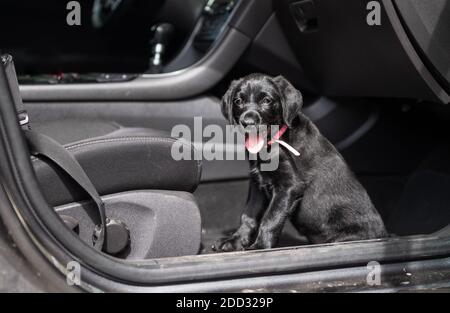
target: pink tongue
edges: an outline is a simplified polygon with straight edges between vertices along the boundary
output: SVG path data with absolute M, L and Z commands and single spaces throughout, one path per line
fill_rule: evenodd
M 246 148 L 250 153 L 255 154 L 259 153 L 262 149 L 264 145 L 264 137 L 265 136 L 254 133 L 250 133 L 247 138 L 246 137 L 245 144 Z

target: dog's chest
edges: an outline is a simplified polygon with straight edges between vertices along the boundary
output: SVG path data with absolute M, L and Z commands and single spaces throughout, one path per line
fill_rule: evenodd
M 303 177 L 301 167 L 293 165 L 284 158 L 280 158 L 280 161 L 276 170 L 270 171 L 261 171 L 259 163 L 250 161 L 250 173 L 254 181 L 262 191 L 263 189 L 269 197 L 273 194 L 273 191 L 277 191 L 282 192 L 288 189 L 298 188 L 303 190 L 305 185 L 306 177 Z
M 266 195 L 271 195 L 273 190 L 279 190 L 283 188 L 283 182 L 286 181 L 284 176 L 284 171 L 281 167 L 274 171 L 262 171 L 256 166 L 250 166 L 251 171 L 250 172 L 255 182 L 261 190 L 263 190 L 268 194 Z M 287 180 L 290 180 L 289 177 Z

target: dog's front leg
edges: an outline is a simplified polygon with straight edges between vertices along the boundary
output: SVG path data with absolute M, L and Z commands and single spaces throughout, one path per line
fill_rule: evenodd
M 224 252 L 244 250 L 246 248 L 251 244 L 258 227 L 258 223 L 261 218 L 263 211 L 267 208 L 268 202 L 267 198 L 263 192 L 257 186 L 255 182 L 251 178 L 246 205 L 241 216 L 241 222 L 239 227 L 231 236 L 221 239 L 214 245 L 213 250 L 220 252 Z
M 284 191 L 274 192 L 268 208 L 263 216 L 259 227 L 257 236 L 253 244 L 247 249 L 266 249 L 275 247 L 278 242 L 279 237 L 287 219 L 288 219 L 296 208 L 301 198 L 298 192 L 288 190 Z

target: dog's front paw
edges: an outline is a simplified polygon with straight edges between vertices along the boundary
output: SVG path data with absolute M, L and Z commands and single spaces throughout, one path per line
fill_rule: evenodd
M 248 238 L 239 236 L 235 234 L 234 234 L 229 237 L 220 239 L 213 245 L 212 249 L 217 252 L 224 252 L 241 251 L 246 249 L 246 248 L 249 244 L 250 243 Z
M 247 248 L 247 250 L 253 250 L 264 249 L 266 248 L 263 244 L 256 242 L 254 243 Z
M 250 244 L 250 246 L 245 250 L 250 250 L 267 249 L 274 248 L 275 246 L 275 240 L 274 242 L 273 238 L 263 238 L 262 240 L 262 237 L 258 236 L 251 246 Z

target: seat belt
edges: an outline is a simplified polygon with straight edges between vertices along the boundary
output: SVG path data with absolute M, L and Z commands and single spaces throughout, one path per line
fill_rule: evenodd
M 25 130 L 24 133 L 30 149 L 33 155 L 40 155 L 45 157 L 50 160 L 66 173 L 81 187 L 85 190 L 87 194 L 91 197 L 98 209 L 99 215 L 97 218 L 93 241 L 94 247 L 98 250 L 102 250 L 103 244 L 105 240 L 106 217 L 105 210 L 105 205 L 91 181 L 76 159 L 60 144 L 48 136 L 29 130 Z
M 77 160 L 60 144 L 53 139 L 43 134 L 32 131 L 29 122 L 29 117 L 21 99 L 19 87 L 13 61 L 11 55 L 2 55 L 1 59 L 4 66 L 7 79 L 11 92 L 11 96 L 16 108 L 17 113 L 20 126 L 24 130 L 24 134 L 32 154 L 36 156 L 39 155 L 48 159 L 70 176 L 92 199 L 98 210 L 98 214 L 97 219 L 94 223 L 96 224 L 93 237 L 93 242 L 94 248 L 100 251 L 102 250 L 106 239 L 106 220 L 105 205 L 91 181 Z
M 12 100 L 16 108 L 17 114 L 19 120 L 19 124 L 23 130 L 30 130 L 29 117 L 25 108 L 22 101 L 21 97 L 16 73 L 12 57 L 12 56 L 7 54 L 1 56 L 1 60 L 3 64 L 9 89 L 11 93 Z

